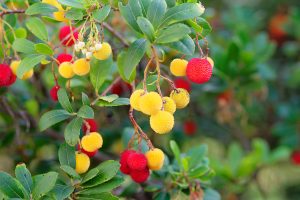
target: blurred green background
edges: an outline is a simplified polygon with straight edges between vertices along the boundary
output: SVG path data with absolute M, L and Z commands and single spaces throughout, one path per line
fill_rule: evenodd
M 234 200 L 238 199 L 249 200 L 295 200 L 300 199 L 300 152 L 300 142 L 299 138 L 300 130 L 300 1 L 296 0 L 283 1 L 275 0 L 237 0 L 206 0 L 201 3 L 206 7 L 205 18 L 211 23 L 213 30 L 207 37 L 210 50 L 210 56 L 215 62 L 212 81 L 204 85 L 192 85 L 191 96 L 191 103 L 188 108 L 176 114 L 176 126 L 172 134 L 157 137 L 151 132 L 146 118 L 137 116 L 142 127 L 149 135 L 155 145 L 162 148 L 171 156 L 168 143 L 171 138 L 177 141 L 183 151 L 200 144 L 207 144 L 210 162 L 216 174 L 210 186 L 219 191 L 223 199 Z M 34 79 L 29 82 L 18 81 L 9 91 L 1 91 L 5 98 L 0 105 L 0 170 L 11 172 L 18 162 L 25 162 L 34 173 L 41 173 L 57 167 L 57 147 L 63 134 L 64 124 L 57 125 L 53 130 L 41 133 L 36 129 L 37 122 L 42 113 L 58 106 L 49 99 L 48 91 L 53 85 L 52 71 L 48 68 L 36 70 Z M 127 115 L 128 107 L 115 109 L 111 108 L 103 108 L 96 110 L 96 118 L 100 126 L 100 131 L 104 137 L 104 147 L 98 155 L 97 160 L 104 160 L 108 158 L 118 158 L 118 154 L 125 148 L 131 131 Z M 87 93 L 92 90 L 86 79 L 76 79 L 71 83 L 78 96 L 83 90 Z M 124 31 L 125 23 L 116 15 L 110 17 L 109 23 L 118 27 L 119 31 Z M 9 104 L 15 115 L 13 119 L 4 107 L 5 102 Z M 129 91 L 122 85 L 122 96 L 129 97 Z M 105 86 L 109 85 L 117 69 L 115 68 Z M 108 40 L 117 47 L 118 41 L 108 36 Z M 167 52 L 167 57 L 171 58 L 174 52 Z M 58 31 L 53 27 L 53 36 Z M 63 80 L 59 80 L 62 86 Z

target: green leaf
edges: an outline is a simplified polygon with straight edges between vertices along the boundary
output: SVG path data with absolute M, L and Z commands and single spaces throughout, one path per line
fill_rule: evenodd
M 243 155 L 243 150 L 240 145 L 236 143 L 232 143 L 229 147 L 228 154 L 228 162 L 233 173 L 236 174 L 239 167 L 241 161 L 244 156 Z
M 81 0 L 58 0 L 58 2 L 66 6 L 68 6 L 80 9 L 84 9 L 84 5 L 83 5 Z
M 136 21 L 137 21 L 137 17 L 133 11 L 133 10 L 130 6 L 131 4 L 129 3 L 125 6 L 124 7 L 120 1 L 119 4 L 119 9 L 121 14 L 124 18 L 127 24 L 134 30 L 138 32 L 140 32 L 139 26 L 138 25 Z
M 205 174 L 209 171 L 209 168 L 208 167 L 203 165 L 204 166 L 200 166 L 194 169 L 189 172 L 188 176 L 192 178 L 199 178 Z
M 166 44 L 171 48 L 176 50 L 177 51 L 186 55 L 193 55 L 195 51 L 195 44 L 192 38 L 188 35 L 186 36 L 180 40 L 175 42 L 170 43 Z
M 34 43 L 26 39 L 20 38 L 16 38 L 18 39 L 15 39 L 12 46 L 14 50 L 17 50 L 15 51 L 28 54 L 32 54 L 36 52 L 35 51 Z
M 138 17 L 137 20 L 137 22 L 139 26 L 142 31 L 150 41 L 153 41 L 154 39 L 154 29 L 150 21 L 146 18 L 142 17 Z
M 70 113 L 73 113 L 73 109 L 70 101 L 66 91 L 64 88 L 60 88 L 57 94 L 58 94 L 58 100 L 62 107 Z
M 59 161 L 61 165 L 67 165 L 73 168 L 75 168 L 75 147 L 69 146 L 68 144 L 64 143 L 65 144 L 61 144 L 59 150 L 58 154 L 59 158 Z
M 172 25 L 158 32 L 156 41 L 154 42 L 159 43 L 168 43 L 177 41 L 183 38 L 188 35 L 191 31 L 189 27 L 183 24 L 178 23 L 173 25 Z
M 31 175 L 31 174 L 28 169 L 27 169 L 25 164 L 18 164 L 15 169 L 15 175 L 19 182 L 22 184 L 26 191 L 27 192 L 27 196 L 30 196 L 31 192 L 32 192 L 33 182 Z
M 53 190 L 52 191 L 55 197 L 55 199 L 62 200 L 62 199 L 66 199 L 71 195 L 75 188 L 72 186 L 68 185 L 56 184 Z
M 220 194 L 216 191 L 212 189 L 208 188 L 210 189 L 206 189 L 204 193 L 204 199 L 202 200 L 221 200 L 221 198 Z
M 15 179 L 8 174 L 4 172 L 0 172 L 0 188 L 1 192 L 10 198 L 18 198 L 23 199 L 24 197 L 24 195 L 22 191 L 22 185 Z
M 204 37 L 209 33 L 211 32 L 212 28 L 208 22 L 204 19 L 200 17 L 197 18 L 197 24 L 195 21 L 191 20 L 187 20 L 187 23 L 197 32 L 202 33 L 200 34 Z
M 127 78 L 125 77 L 123 65 L 121 65 L 121 61 L 122 63 L 125 58 L 126 54 L 126 52 L 124 51 L 120 52 L 118 55 L 118 59 L 120 63 L 117 64 L 118 70 L 119 73 L 121 77 L 124 81 L 128 83 L 132 83 L 135 79 L 136 75 L 136 70 L 134 70 L 131 76 L 129 77 L 131 78 Z
M 83 120 L 82 118 L 76 117 L 78 118 L 74 118 L 66 127 L 64 132 L 65 142 L 71 146 L 75 146 L 79 140 L 80 130 L 82 126 Z
M 38 199 L 43 196 L 49 192 L 54 188 L 58 175 L 58 173 L 54 172 L 48 172 L 48 173 L 35 176 L 33 177 L 34 186 L 32 194 L 33 195 L 33 199 Z
M 118 95 L 114 94 L 111 95 L 98 97 L 100 98 L 97 99 L 105 101 L 110 103 L 116 100 L 117 98 L 118 100 Z
M 139 0 L 140 5 L 144 16 L 147 16 L 147 12 L 150 4 L 152 0 Z
M 89 195 L 79 195 L 79 199 L 82 200 L 118 200 L 119 198 L 115 196 L 110 193 L 99 193 L 101 194 Z
M 86 95 L 86 94 L 82 92 L 82 101 L 83 105 L 90 105 L 90 101 L 88 95 Z
M 146 79 L 147 92 L 148 91 L 155 91 L 157 89 L 156 86 L 157 75 L 149 75 Z M 143 89 L 143 82 L 141 82 L 137 85 L 136 89 Z M 163 80 L 161 78 L 161 84 Z
M 34 15 L 41 14 L 43 15 L 47 13 L 52 13 L 57 11 L 59 10 L 55 7 L 49 4 L 43 3 L 35 3 L 33 4 L 29 7 L 28 8 L 25 13 L 25 14 L 30 15 Z
M 70 9 L 65 13 L 65 17 L 68 19 L 73 20 L 82 20 L 83 18 L 83 14 L 82 10 L 76 8 L 72 8 Z
M 194 18 L 199 16 L 202 14 L 197 3 L 184 3 L 177 6 L 173 7 L 169 9 L 168 10 L 164 16 L 163 20 L 161 22 L 160 27 L 162 27 L 166 25 L 182 21 L 190 19 L 194 19 Z
M 113 63 L 112 58 L 109 58 L 109 59 L 102 61 L 95 59 L 94 58 L 91 65 L 90 78 L 91 82 L 96 91 L 98 92 L 101 87 L 109 74 L 112 68 Z
M 93 13 L 92 13 L 94 18 L 99 22 L 103 22 L 108 16 L 111 10 L 111 6 L 110 5 L 106 5 L 101 8 L 93 11 Z
M 119 56 L 117 62 L 120 67 L 124 72 L 125 78 L 128 79 L 131 77 L 137 66 L 144 55 L 146 51 L 147 45 L 147 41 L 144 39 L 139 39 L 132 43 L 127 51 L 124 56 Z
M 180 167 L 181 165 L 182 167 L 180 152 L 180 150 L 177 144 L 174 140 L 171 140 L 170 143 L 170 147 L 175 157 L 175 158 L 177 161 Z
M 18 28 L 15 30 L 15 34 L 17 38 L 24 38 L 24 40 L 27 36 L 27 30 L 25 28 L 19 27 L 21 28 Z
M 22 78 L 24 74 L 34 68 L 35 65 L 39 64 L 42 60 L 46 58 L 46 56 L 45 55 L 31 54 L 32 55 L 27 55 L 21 62 L 17 70 L 17 74 L 18 78 Z
M 80 175 L 71 167 L 67 165 L 63 165 L 59 167 L 61 168 L 61 169 L 71 177 L 73 178 L 80 179 Z
M 36 17 L 31 17 L 33 18 L 29 18 L 26 23 L 26 27 L 30 30 L 31 33 L 40 39 L 44 41 L 47 41 L 48 39 L 48 33 L 45 25 L 40 19 Z
M 122 184 L 124 180 L 122 177 L 115 177 L 110 180 L 98 186 L 90 188 L 84 189 L 83 190 L 78 192 L 79 194 L 86 195 L 90 195 L 97 194 L 105 192 L 109 192 L 111 191 Z
M 163 0 L 152 0 L 148 8 L 147 17 L 152 24 L 155 29 L 157 28 L 162 21 L 163 18 L 165 14 L 167 9 L 167 5 L 165 1 Z M 141 30 L 143 30 L 142 28 Z
M 67 119 L 71 116 L 67 111 L 63 110 L 53 110 L 48 112 L 44 114 L 43 114 L 39 122 L 39 127 L 40 131 L 43 131 L 52 126 L 55 124 L 56 124 Z
M 85 105 L 83 105 L 79 110 L 77 114 L 78 116 L 82 118 L 89 119 L 94 118 L 94 113 L 93 109 L 89 106 Z
M 101 184 L 111 179 L 115 176 L 119 169 L 119 165 L 120 166 L 118 162 L 113 160 L 109 160 L 102 163 L 95 168 L 91 169 L 84 177 L 81 183 L 83 184 L 80 184 L 84 187 L 93 187 Z
M 130 105 L 130 102 L 128 98 L 119 98 L 117 99 L 112 102 L 108 102 L 103 100 L 99 100 L 96 105 L 102 107 L 110 107 L 121 106 Z
M 36 52 L 44 55 L 48 55 L 50 56 L 54 54 L 54 53 L 50 46 L 46 44 L 42 43 L 39 43 L 34 45 Z

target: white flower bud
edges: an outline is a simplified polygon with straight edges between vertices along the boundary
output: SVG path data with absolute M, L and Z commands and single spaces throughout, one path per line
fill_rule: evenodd
M 85 54 L 87 53 L 87 49 L 83 48 L 85 49 L 82 49 L 82 53 Z
M 95 50 L 97 51 L 101 49 L 102 48 L 102 44 L 101 43 L 97 43 L 95 46 Z
M 78 42 L 78 47 L 81 49 L 85 47 L 85 43 L 83 41 L 79 41 L 81 42 Z
M 94 52 L 95 51 L 95 47 L 91 47 L 90 46 L 89 51 Z
M 80 49 L 77 43 L 74 45 L 74 47 L 76 52 L 78 52 Z
M 205 12 L 205 7 L 200 3 L 198 3 L 198 5 L 201 15 Z
M 88 52 L 90 51 L 86 52 L 86 58 L 89 59 L 92 57 L 92 52 Z

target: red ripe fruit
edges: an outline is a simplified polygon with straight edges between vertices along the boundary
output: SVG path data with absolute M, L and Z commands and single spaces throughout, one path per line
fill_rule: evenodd
M 207 59 L 197 58 L 192 58 L 188 63 L 186 71 L 187 78 L 191 81 L 195 83 L 200 84 L 205 83 L 209 81 L 212 75 L 212 67 L 210 63 L 209 63 Z
M 54 86 L 50 91 L 50 96 L 53 101 L 58 101 L 58 94 L 57 96 L 58 91 L 60 88 L 60 86 L 56 85 L 58 86 Z
M 77 147 L 78 151 L 80 151 L 90 157 L 93 157 L 97 154 L 98 150 L 97 150 L 93 152 L 89 152 L 85 150 L 82 148 L 80 148 L 79 144 Z
M 186 120 L 188 121 L 185 121 L 183 125 L 184 133 L 187 135 L 194 135 L 196 133 L 197 129 L 197 125 L 195 121 L 191 120 Z
M 131 171 L 130 175 L 134 182 L 135 181 L 137 183 L 142 183 L 146 181 L 147 181 L 148 177 L 149 177 L 150 173 L 148 168 L 144 168 L 146 169 L 140 170 L 142 171 L 136 170 Z
M 128 156 L 127 163 L 128 165 L 131 170 L 140 170 L 138 171 L 144 170 L 147 166 L 147 160 L 144 154 L 140 153 L 133 153 Z
M 61 53 L 61 55 L 60 53 L 57 57 L 58 62 L 59 60 L 59 64 L 63 63 L 64 62 L 71 62 L 73 58 L 72 59 L 72 55 L 68 54 Z
M 288 22 L 288 15 L 283 13 L 278 13 L 272 17 L 269 23 L 268 30 L 270 38 L 270 39 L 276 41 L 280 46 L 287 38 L 287 33 L 284 27 Z
M 186 80 L 182 78 L 178 78 L 174 80 L 174 85 L 175 83 L 176 88 L 181 88 L 186 89 L 189 93 L 191 90 L 191 84 Z
M 295 165 L 300 165 L 300 151 L 298 150 L 294 151 L 291 155 L 291 159 L 292 161 Z
M 13 73 L 10 67 L 8 66 L 10 65 L 4 64 L 0 64 L 0 87 L 4 86 L 4 87 L 12 85 L 16 80 L 16 76 Z
M 127 83 L 123 82 L 119 82 L 115 84 L 114 84 L 111 89 L 111 93 L 114 94 L 116 94 L 120 96 L 121 95 L 124 93 L 128 92 L 126 91 L 131 91 L 131 85 Z
M 60 29 L 59 34 L 59 38 L 63 45 L 68 46 L 72 46 L 75 42 L 72 36 L 71 35 L 71 30 L 70 26 L 64 26 Z M 74 30 L 76 29 L 73 27 L 72 29 L 74 38 L 77 40 L 78 38 L 78 32 Z
M 127 162 L 129 155 L 133 154 L 134 153 L 136 152 L 133 150 L 126 150 L 122 152 L 120 156 L 120 171 L 124 174 L 130 174 L 130 170 L 131 171 L 127 163 Z
M 97 122 L 93 119 L 85 119 L 85 121 L 89 124 L 90 128 L 90 132 L 96 132 L 98 131 L 98 127 Z M 88 128 L 85 123 L 82 125 L 82 129 L 84 133 L 86 133 Z

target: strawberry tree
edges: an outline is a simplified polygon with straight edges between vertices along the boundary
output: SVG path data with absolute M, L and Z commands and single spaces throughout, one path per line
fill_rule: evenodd
M 209 81 L 212 75 L 214 62 L 209 56 L 208 42 L 205 37 L 211 30 L 209 23 L 201 16 L 206 9 L 199 1 L 151 0 L 108 1 L 86 0 L 51 0 L 33 1 L 29 0 L 18 2 L 19 8 L 13 3 L 7 2 L 1 4 L 2 47 L 0 52 L 2 60 L 0 79 L 2 102 L 12 118 L 20 118 L 19 114 L 12 110 L 9 102 L 6 97 L 16 82 L 34 80 L 30 83 L 37 84 L 45 80 L 50 87 L 36 89 L 36 98 L 40 98 L 39 92 L 53 101 L 51 108 L 46 108 L 37 123 L 38 130 L 60 140 L 58 154 L 59 166 L 53 171 L 33 176 L 23 163 L 16 166 L 15 178 L 5 172 L 0 172 L 0 189 L 3 199 L 118 199 L 117 195 L 124 193 L 114 189 L 122 185 L 126 173 L 137 183 L 142 183 L 144 190 L 153 192 L 153 197 L 157 199 L 183 198 L 198 199 L 220 198 L 218 194 L 211 189 L 209 182 L 214 173 L 206 156 L 206 146 L 201 146 L 182 154 L 174 140 L 169 144 L 175 158 L 172 163 L 162 149 L 154 146 L 147 132 L 153 132 L 155 139 L 171 132 L 175 124 L 174 114 L 176 110 L 183 109 L 189 105 L 190 100 L 189 89 L 177 86 L 172 77 L 185 77 L 195 84 L 203 84 Z M 128 109 L 128 117 L 132 126 L 127 146 L 120 156 L 120 161 L 109 160 L 99 163 L 97 156 L 107 141 L 95 118 L 98 113 L 109 107 L 113 109 Z M 111 90 L 122 81 L 132 92 L 129 99 L 115 94 L 111 94 Z M 122 27 L 110 25 L 115 17 L 126 22 L 126 33 L 122 32 Z M 151 130 L 143 131 L 136 117 L 148 119 Z M 59 123 L 65 127 L 63 133 L 51 132 Z M 174 53 L 169 67 L 166 58 L 170 52 Z M 20 134 L 18 129 L 15 134 L 19 141 Z

